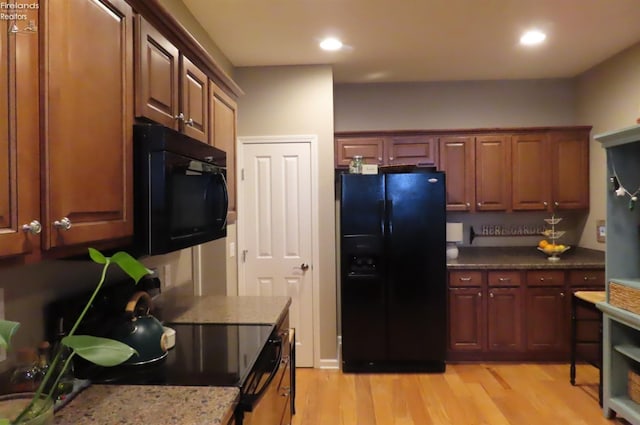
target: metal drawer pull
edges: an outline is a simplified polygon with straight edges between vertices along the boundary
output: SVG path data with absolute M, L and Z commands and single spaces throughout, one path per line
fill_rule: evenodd
M 596 276 L 584 276 L 584 279 L 585 281 L 590 280 L 595 280 L 597 279 Z
M 462 281 L 467 282 L 465 281 L 470 281 L 473 279 L 470 277 L 460 277 L 459 280 Z
M 502 282 L 506 282 L 511 281 L 511 278 L 506 277 L 503 277 L 499 278 L 499 281 Z
M 542 277 L 541 276 L 540 281 L 544 281 L 547 280 L 552 281 L 553 279 L 552 277 L 544 278 L 546 277 Z
M 281 388 L 280 396 L 285 397 L 289 396 L 291 392 L 291 387 L 287 386 Z
M 482 297 L 482 293 L 480 292 L 478 292 L 478 297 Z

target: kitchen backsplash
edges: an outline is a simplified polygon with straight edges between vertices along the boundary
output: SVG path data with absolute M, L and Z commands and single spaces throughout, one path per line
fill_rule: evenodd
M 463 222 L 463 231 L 464 241 L 457 246 L 491 247 L 502 246 L 536 246 L 540 240 L 544 238 L 538 231 L 549 227 L 543 219 L 552 217 L 550 213 L 537 212 L 499 213 L 476 213 L 448 212 L 447 217 L 447 222 Z M 573 212 L 560 212 L 556 214 L 556 218 L 562 218 L 561 222 L 556 225 L 556 231 L 566 232 L 558 242 L 574 247 L 579 240 L 586 222 L 587 213 Z M 470 236 L 472 227 L 475 235 L 472 242 Z

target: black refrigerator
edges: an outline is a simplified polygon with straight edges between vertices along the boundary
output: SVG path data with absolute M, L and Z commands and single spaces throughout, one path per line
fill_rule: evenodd
M 340 183 L 341 285 L 342 368 L 344 372 L 444 372 L 446 349 L 446 240 L 445 175 L 440 172 L 416 172 L 370 175 L 342 174 Z

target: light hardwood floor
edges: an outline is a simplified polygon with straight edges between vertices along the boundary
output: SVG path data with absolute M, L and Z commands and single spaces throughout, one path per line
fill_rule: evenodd
M 448 364 L 445 374 L 344 374 L 337 370 L 297 369 L 297 387 L 296 412 L 292 425 L 530 425 L 573 424 L 578 425 L 625 424 L 624 420 L 605 420 L 597 401 L 598 370 L 590 365 L 578 365 L 576 387 L 569 384 L 569 364 Z

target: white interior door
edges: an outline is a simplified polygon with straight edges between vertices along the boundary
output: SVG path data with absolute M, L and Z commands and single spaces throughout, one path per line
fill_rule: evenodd
M 239 295 L 278 295 L 291 297 L 290 325 L 296 329 L 296 366 L 313 367 L 314 352 L 313 347 L 313 279 L 312 258 L 313 254 L 312 211 L 312 147 L 309 140 L 268 138 L 252 142 L 242 141 L 241 170 L 241 204 L 239 208 L 239 220 L 242 230 L 239 287 Z

